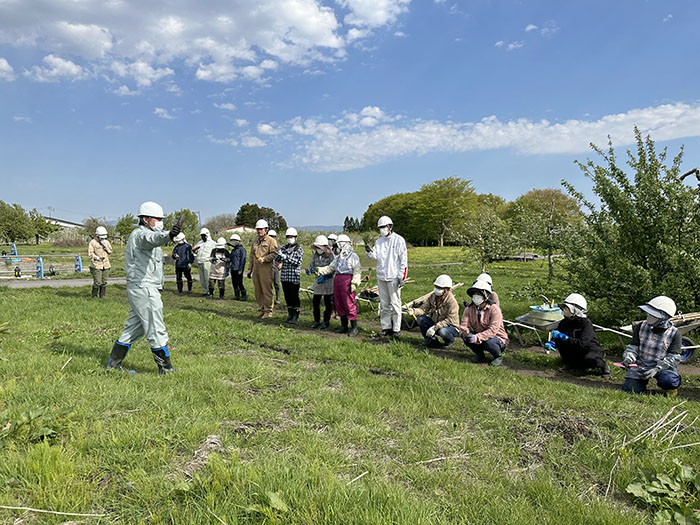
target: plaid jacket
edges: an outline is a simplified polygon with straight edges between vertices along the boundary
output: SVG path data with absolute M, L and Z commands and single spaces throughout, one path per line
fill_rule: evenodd
M 280 249 L 277 256 L 278 260 L 281 260 L 282 266 L 280 273 L 280 281 L 298 284 L 300 283 L 300 274 L 303 255 L 303 249 L 300 245 L 296 244 L 293 245 L 287 244 Z
M 636 355 L 636 363 L 639 367 L 628 369 L 625 378 L 640 378 L 642 373 L 646 370 L 658 367 L 662 369 L 677 373 L 677 369 L 680 362 L 681 340 L 681 335 L 676 327 L 670 324 L 666 329 L 653 329 L 645 321 L 634 327 L 632 340 L 625 350 Z

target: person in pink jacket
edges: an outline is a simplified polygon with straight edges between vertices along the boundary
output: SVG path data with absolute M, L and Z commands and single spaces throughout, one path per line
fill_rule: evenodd
M 486 281 L 478 280 L 466 291 L 471 300 L 470 304 L 464 310 L 461 323 L 458 329 L 465 344 L 474 352 L 475 356 L 470 360 L 474 363 L 482 363 L 485 359 L 485 352 L 489 352 L 493 357 L 490 366 L 499 366 L 503 360 L 502 354 L 508 344 L 509 340 L 503 324 L 503 316 L 499 306 L 491 299 L 491 287 Z

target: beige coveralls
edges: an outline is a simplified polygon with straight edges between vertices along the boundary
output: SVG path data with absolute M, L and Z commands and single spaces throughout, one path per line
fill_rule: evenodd
M 259 316 L 264 318 L 272 316 L 274 304 L 274 295 L 273 291 L 274 283 L 274 276 L 273 261 L 278 249 L 277 241 L 273 238 L 266 234 L 264 237 L 256 239 L 252 244 L 250 252 L 250 263 L 249 267 L 252 274 L 256 300 L 259 307 Z

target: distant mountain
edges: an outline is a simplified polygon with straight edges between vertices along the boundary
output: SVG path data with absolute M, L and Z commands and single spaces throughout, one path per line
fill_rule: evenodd
M 343 232 L 343 226 L 337 225 L 311 225 L 309 226 L 305 226 L 297 227 L 297 230 L 316 232 Z

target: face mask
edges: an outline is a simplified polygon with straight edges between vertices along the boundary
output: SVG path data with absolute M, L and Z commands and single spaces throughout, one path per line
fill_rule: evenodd
M 185 242 L 185 240 L 183 239 L 179 241 L 178 240 L 178 244 L 184 244 Z
M 287 243 L 291 245 L 297 244 L 296 243 L 296 238 L 292 237 L 287 237 Z
M 201 237 L 202 241 L 205 241 L 206 243 L 207 239 L 207 235 L 206 234 L 202 234 Z
M 434 288 L 434 292 L 433 293 L 438 297 L 443 295 L 444 294 L 444 290 L 438 288 Z
M 379 229 L 381 235 L 383 236 L 387 236 L 389 232 L 389 230 L 387 227 L 383 227 Z
M 152 229 L 155 231 L 162 231 L 164 227 L 164 224 L 162 220 L 158 221 L 156 221 Z
M 484 297 L 482 295 L 476 294 L 472 296 L 472 301 L 476 306 L 480 306 L 483 302 L 484 301 Z
M 573 317 L 573 313 L 568 307 L 564 306 L 563 308 L 562 306 L 562 313 L 565 318 L 569 318 Z
M 649 326 L 654 327 L 661 323 L 662 319 L 659 318 L 651 315 L 647 315 L 647 317 L 646 321 Z
M 340 242 L 342 243 L 338 243 L 338 245 L 341 250 L 341 251 L 346 252 L 349 248 L 349 243 L 345 242 Z
M 324 254 L 324 250 L 320 248 L 317 248 L 316 251 L 316 253 L 320 255 Z

